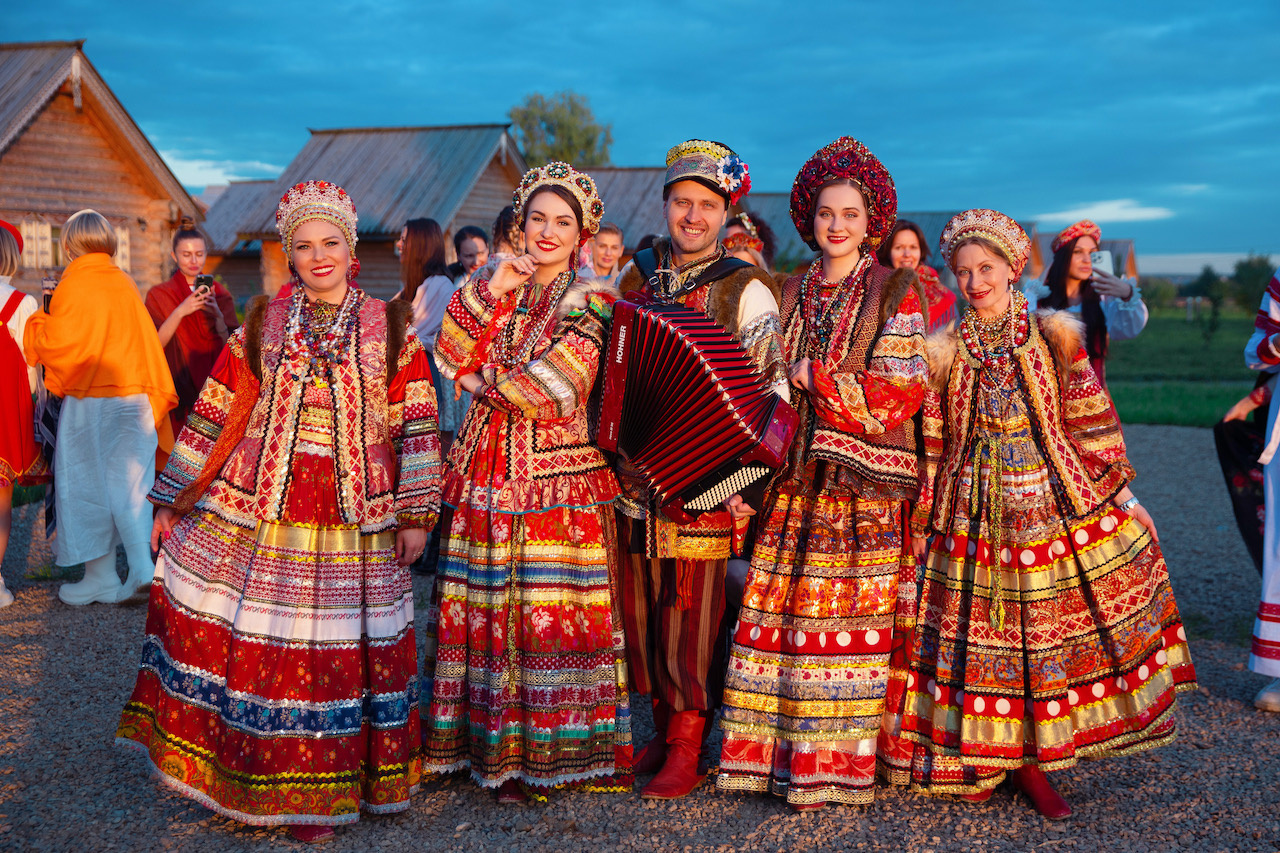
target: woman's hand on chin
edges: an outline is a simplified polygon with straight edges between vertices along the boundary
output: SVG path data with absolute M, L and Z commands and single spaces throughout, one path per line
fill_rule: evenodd
M 530 255 L 526 254 L 515 258 L 500 260 L 489 282 L 489 288 L 494 297 L 501 298 L 525 283 L 534 275 L 536 264 Z

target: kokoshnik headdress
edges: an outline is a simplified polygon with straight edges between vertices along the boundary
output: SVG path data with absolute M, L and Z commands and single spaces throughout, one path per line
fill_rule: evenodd
M 1020 276 L 1029 256 L 1031 243 L 1026 233 L 1018 223 L 1003 213 L 988 209 L 970 209 L 955 215 L 948 223 L 940 236 L 940 248 L 946 263 L 954 270 L 953 257 L 956 248 L 966 237 L 981 236 L 997 246 L 1010 264 L 1015 280 Z
M 529 199 L 540 188 L 553 184 L 567 189 L 579 203 L 583 219 L 578 242 L 579 249 L 588 238 L 597 232 L 604 213 L 604 206 L 593 180 L 588 174 L 577 170 L 569 164 L 561 161 L 553 161 L 541 167 L 534 168 L 527 171 L 513 194 L 513 202 L 516 224 L 524 221 L 524 211 Z
M 1061 231 L 1052 242 L 1051 251 L 1055 253 L 1063 246 L 1073 240 L 1083 236 L 1091 236 L 1095 242 L 1100 242 L 1100 227 L 1090 220 L 1086 219 L 1078 222 Z
M 284 251 L 291 261 L 292 249 L 292 236 L 300 225 L 307 221 L 318 220 L 328 222 L 339 228 L 346 240 L 354 263 L 358 218 L 353 202 L 342 188 L 327 181 L 313 180 L 299 183 L 290 188 L 280 200 L 276 213 L 276 222 Z
M 802 239 L 813 249 L 819 249 L 813 231 L 814 214 L 818 195 L 823 186 L 833 181 L 847 179 L 859 189 L 867 206 L 868 222 L 866 242 L 871 249 L 876 249 L 896 222 L 897 198 L 894 182 L 886 168 L 864 144 L 845 135 L 818 150 L 801 168 L 794 181 L 791 195 L 790 212 L 794 224 Z
M 733 150 L 721 143 L 707 140 L 691 139 L 672 147 L 667 153 L 664 189 L 679 181 L 692 180 L 701 183 L 724 197 L 729 205 L 737 204 L 741 198 L 750 191 L 751 184 L 747 165 Z

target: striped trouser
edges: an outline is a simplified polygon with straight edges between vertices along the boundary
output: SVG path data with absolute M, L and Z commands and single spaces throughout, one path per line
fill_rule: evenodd
M 662 701 L 676 711 L 715 711 L 722 699 L 726 661 L 721 633 L 725 606 L 725 584 L 726 560 L 683 560 L 645 557 L 643 523 L 618 515 L 622 606 L 628 665 L 634 691 Z M 684 575 L 684 589 L 690 594 L 687 608 L 678 605 L 676 590 L 679 575 Z

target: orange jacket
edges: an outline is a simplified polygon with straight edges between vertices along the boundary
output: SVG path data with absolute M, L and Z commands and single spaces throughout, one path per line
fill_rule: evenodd
M 134 282 L 103 253 L 89 253 L 73 260 L 66 268 L 52 298 L 49 313 L 36 313 L 27 323 L 24 338 L 25 358 L 30 365 L 44 364 L 46 385 L 52 394 L 81 398 L 121 397 L 144 393 L 149 399 L 155 419 L 160 451 L 167 454 L 173 447 L 174 438 L 167 413 L 177 404 L 177 395 L 156 330 Z

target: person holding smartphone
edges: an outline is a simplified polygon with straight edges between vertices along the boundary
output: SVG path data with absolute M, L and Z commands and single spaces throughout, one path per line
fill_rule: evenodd
M 1033 279 L 1024 286 L 1024 294 L 1030 303 L 1039 308 L 1063 309 L 1079 314 L 1086 327 L 1086 349 L 1092 366 L 1102 386 L 1106 388 L 1105 364 L 1111 340 L 1127 340 L 1136 337 L 1146 325 L 1149 313 L 1134 278 L 1117 276 L 1112 269 L 1109 252 L 1099 252 L 1100 228 L 1090 220 L 1082 220 L 1061 231 L 1052 243 L 1053 261 L 1042 279 Z
M 169 413 L 175 437 L 180 432 L 230 333 L 239 327 L 231 294 L 210 276 L 202 275 L 207 253 L 207 240 L 190 219 L 184 219 L 173 239 L 171 255 L 177 268 L 169 280 L 152 288 L 145 296 L 145 305 L 156 327 L 179 398 L 178 406 Z

